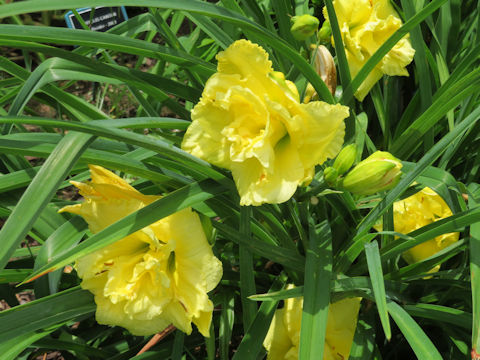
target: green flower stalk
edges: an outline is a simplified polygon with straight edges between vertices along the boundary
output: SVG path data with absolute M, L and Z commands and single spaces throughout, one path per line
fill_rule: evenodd
M 355 166 L 339 184 L 346 190 L 357 195 L 371 195 L 380 191 L 391 189 L 399 182 L 402 173 L 401 170 L 402 166 L 401 162 L 391 154 L 387 152 L 377 151 Z
M 315 17 L 307 14 L 299 16 L 293 16 L 291 19 L 292 26 L 290 30 L 295 39 L 299 41 L 303 41 L 313 35 L 317 31 L 319 24 L 319 20 Z

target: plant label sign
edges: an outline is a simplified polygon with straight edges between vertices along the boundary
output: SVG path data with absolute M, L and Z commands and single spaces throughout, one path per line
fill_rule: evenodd
M 99 31 L 103 32 L 128 19 L 128 17 L 124 6 L 118 7 L 108 7 L 100 6 L 93 8 L 86 8 L 76 9 L 76 11 L 88 27 L 93 31 Z M 73 11 L 66 12 L 65 19 L 66 23 L 69 28 L 78 29 L 82 29 L 84 28 L 79 20 Z

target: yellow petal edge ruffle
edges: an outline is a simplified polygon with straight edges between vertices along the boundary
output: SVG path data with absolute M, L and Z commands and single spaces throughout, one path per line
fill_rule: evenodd
M 352 78 L 356 76 L 362 67 L 387 39 L 402 26 L 402 21 L 389 0 L 334 0 L 333 3 L 344 44 L 347 60 Z M 356 91 L 355 96 L 361 102 L 377 81 L 381 79 L 384 74 L 392 76 L 408 76 L 406 66 L 412 62 L 415 51 L 411 45 L 407 35 L 398 42 L 383 58 L 374 68 Z M 324 16 L 328 19 L 326 8 L 324 8 Z

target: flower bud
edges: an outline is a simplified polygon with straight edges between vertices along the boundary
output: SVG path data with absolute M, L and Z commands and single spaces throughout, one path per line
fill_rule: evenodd
M 322 25 L 322 26 L 319 31 L 318 35 L 318 39 L 319 39 L 321 43 L 326 43 L 326 44 L 330 43 L 332 34 L 330 22 L 327 19 Z
M 329 89 L 334 96 L 337 84 L 337 75 L 334 60 L 331 54 L 327 48 L 323 45 L 319 45 L 314 51 L 313 55 L 314 57 L 314 64 L 316 72 L 317 72 Z
M 324 178 L 326 182 L 329 186 L 331 186 L 335 187 L 337 182 L 338 174 L 337 170 L 335 168 L 331 167 L 327 167 L 324 171 Z
M 350 144 L 342 149 L 335 160 L 333 167 L 338 171 L 338 175 L 342 175 L 348 171 L 354 163 L 357 155 L 357 150 L 355 144 Z
M 291 19 L 292 26 L 290 30 L 295 39 L 299 41 L 303 41 L 314 34 L 317 30 L 319 25 L 319 20 L 315 17 L 307 14 L 299 16 L 293 16 Z
M 343 180 L 341 184 L 343 188 L 357 195 L 370 195 L 377 192 L 390 189 L 396 185 L 400 179 L 402 165 L 400 161 L 388 152 L 377 151 L 355 166 L 347 175 Z

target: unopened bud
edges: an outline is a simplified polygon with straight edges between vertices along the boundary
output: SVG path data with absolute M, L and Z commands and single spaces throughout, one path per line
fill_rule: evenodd
M 314 34 L 317 30 L 319 25 L 319 20 L 315 17 L 307 14 L 299 16 L 293 16 L 291 19 L 292 26 L 290 30 L 292 34 L 296 40 L 303 41 Z
M 338 174 L 337 170 L 335 168 L 331 167 L 327 167 L 324 171 L 324 178 L 326 182 L 329 186 L 335 187 L 337 182 Z
M 319 45 L 314 51 L 313 55 L 314 59 L 314 64 L 316 72 L 317 72 L 329 89 L 333 96 L 335 94 L 337 83 L 337 75 L 334 60 L 331 54 L 327 48 L 323 45 Z
M 341 184 L 343 188 L 357 195 L 370 195 L 380 191 L 391 189 L 400 181 L 402 165 L 400 161 L 391 154 L 387 152 L 377 151 L 355 166 L 347 175 L 343 180 Z
M 342 175 L 350 169 L 354 163 L 357 155 L 357 149 L 355 144 L 350 144 L 342 149 L 335 160 L 333 166 L 337 171 L 338 175 Z
M 332 34 L 330 22 L 327 19 L 322 25 L 322 26 L 318 33 L 318 39 L 319 39 L 321 43 L 323 43 L 327 44 L 331 42 L 331 36 Z

